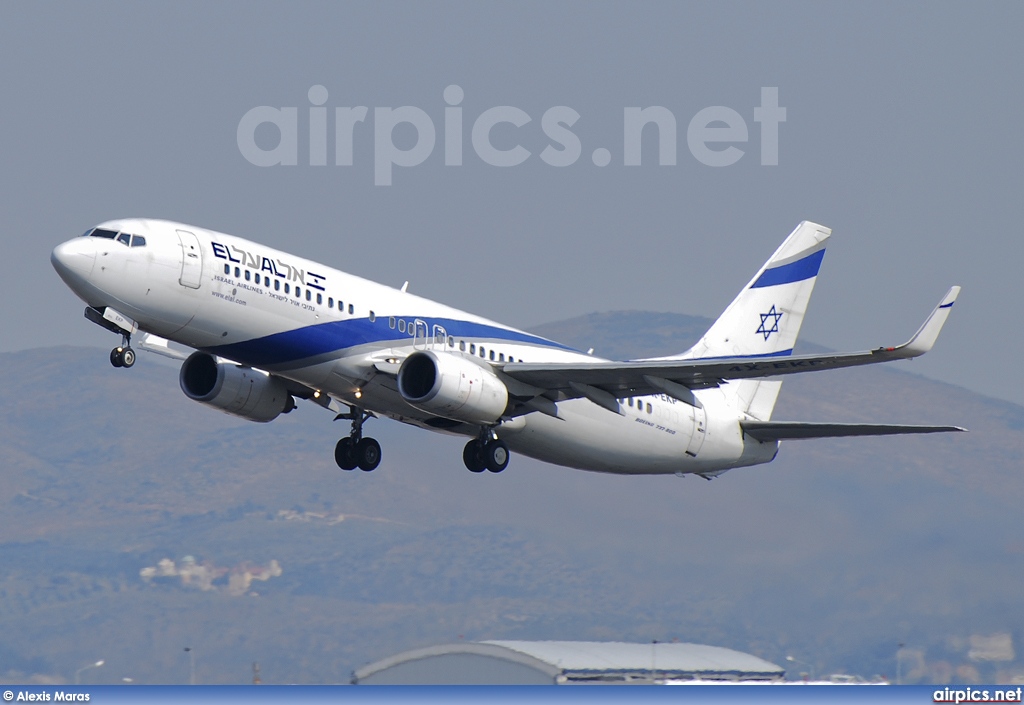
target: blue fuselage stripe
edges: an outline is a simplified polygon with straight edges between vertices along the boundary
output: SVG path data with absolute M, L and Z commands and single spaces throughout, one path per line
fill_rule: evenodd
M 779 267 L 768 269 L 752 284 L 750 288 L 760 288 L 802 281 L 816 276 L 825 253 L 824 248 L 801 259 Z
M 256 366 L 281 365 L 362 345 L 395 341 L 412 342 L 411 332 L 403 333 L 390 328 L 387 317 L 378 317 L 374 323 L 366 318 L 327 322 L 244 341 L 209 348 L 207 352 L 245 364 Z M 434 324 L 443 326 L 448 336 L 460 339 L 480 339 L 522 343 L 565 350 L 574 349 L 540 337 L 485 324 L 449 319 L 427 319 L 427 338 L 432 337 Z M 411 323 L 414 317 L 404 317 Z
M 693 358 L 696 360 L 704 361 L 713 360 L 747 359 L 760 358 L 789 357 L 793 352 L 793 348 L 769 353 L 742 355 L 716 356 Z

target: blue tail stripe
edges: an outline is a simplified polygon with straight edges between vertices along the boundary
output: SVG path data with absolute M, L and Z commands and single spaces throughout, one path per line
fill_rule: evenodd
M 366 318 L 327 322 L 244 341 L 208 348 L 207 352 L 245 364 L 259 367 L 281 365 L 365 344 L 392 341 L 410 341 L 412 336 L 389 327 L 387 317 L 382 316 L 372 323 Z M 426 319 L 429 337 L 435 324 L 443 326 L 450 337 L 469 339 L 491 339 L 532 344 L 567 350 L 571 348 L 540 337 L 489 325 L 451 319 L 432 319 Z M 416 317 L 403 317 L 410 322 Z
M 760 288 L 802 281 L 816 276 L 825 253 L 825 248 L 799 260 L 778 267 L 765 270 L 757 280 L 749 288 Z

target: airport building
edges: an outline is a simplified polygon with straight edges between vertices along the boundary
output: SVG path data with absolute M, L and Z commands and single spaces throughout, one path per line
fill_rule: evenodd
M 683 682 L 688 681 L 721 682 L 777 682 L 783 679 L 785 669 L 755 656 L 726 648 L 688 643 L 640 643 L 561 641 L 485 641 L 447 644 L 406 651 L 360 668 L 353 673 L 352 684 L 503 684 L 606 684 Z

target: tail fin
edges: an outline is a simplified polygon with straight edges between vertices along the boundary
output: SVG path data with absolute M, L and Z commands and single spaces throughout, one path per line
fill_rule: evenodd
M 786 356 L 792 353 L 805 315 L 831 230 L 815 223 L 805 221 L 800 223 L 739 294 L 695 346 L 678 357 L 684 359 L 748 356 Z M 770 417 L 781 386 L 781 380 L 743 380 L 729 383 L 722 388 L 739 408 L 754 418 L 767 421 Z

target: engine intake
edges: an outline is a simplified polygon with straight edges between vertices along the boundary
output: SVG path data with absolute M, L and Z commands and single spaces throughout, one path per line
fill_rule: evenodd
M 508 407 L 508 389 L 489 367 L 485 367 L 465 357 L 444 352 L 418 351 L 409 356 L 400 367 L 397 379 L 399 392 L 405 401 L 417 409 L 439 416 L 467 423 L 490 424 L 498 421 Z
M 294 401 L 281 379 L 251 368 L 232 364 L 219 363 L 216 358 L 206 353 L 196 352 L 187 358 L 180 369 L 179 380 L 182 391 L 191 399 L 226 413 L 258 422 L 269 422 L 282 413 L 286 413 L 295 408 Z

